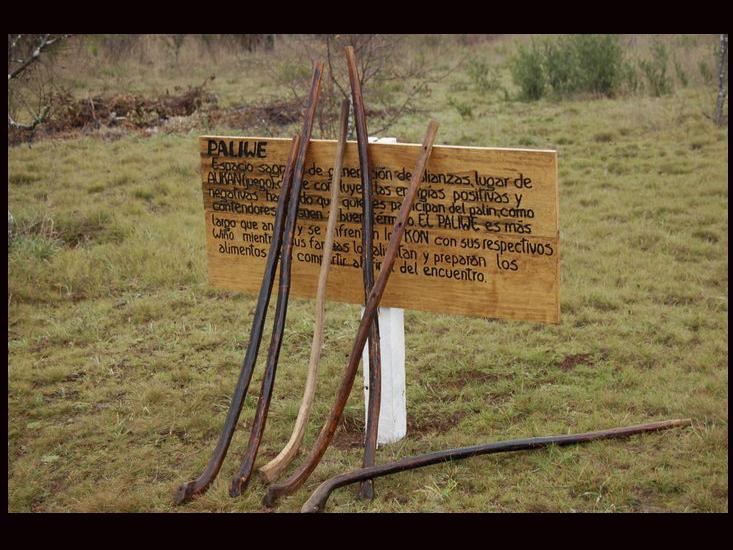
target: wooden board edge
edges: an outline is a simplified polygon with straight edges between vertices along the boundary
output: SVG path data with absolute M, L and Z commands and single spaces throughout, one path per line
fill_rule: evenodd
M 434 146 L 434 148 L 445 148 L 469 150 L 490 151 L 507 151 L 526 152 L 549 153 L 557 153 L 557 149 L 514 148 L 516 147 L 486 147 L 439 144 Z M 211 139 L 227 140 L 234 139 L 248 139 L 262 141 L 292 141 L 292 138 L 265 137 L 261 136 L 227 136 L 204 135 L 198 137 L 199 141 Z M 377 145 L 421 147 L 423 145 L 416 143 L 396 142 L 398 143 L 370 143 L 370 145 Z M 321 139 L 311 139 L 310 142 L 319 143 L 331 143 L 336 144 L 337 140 Z M 351 143 L 356 144 L 356 140 L 347 140 L 347 144 Z

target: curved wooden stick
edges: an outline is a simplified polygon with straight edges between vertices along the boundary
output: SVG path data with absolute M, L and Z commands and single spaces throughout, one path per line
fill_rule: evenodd
M 299 144 L 299 136 L 295 135 L 293 139 L 286 164 L 275 216 L 273 234 L 268 253 L 262 281 L 252 324 L 248 346 L 223 429 L 214 451 L 202 474 L 197 478 L 181 485 L 176 492 L 175 503 L 180 505 L 205 492 L 218 473 L 225 457 L 241 412 L 244 399 L 246 395 L 259 350 L 264 325 L 278 262 L 290 187 L 297 149 Z
M 324 336 L 325 305 L 327 281 L 332 257 L 335 227 L 338 216 L 338 201 L 349 112 L 349 104 L 347 100 L 343 100 L 341 105 L 339 138 L 334 163 L 330 197 L 330 205 L 322 259 L 319 275 L 315 305 L 315 323 L 305 388 L 293 431 L 287 444 L 275 458 L 258 470 L 266 482 L 270 483 L 277 479 L 282 472 L 290 463 L 296 455 L 302 442 L 315 394 L 317 376 Z
M 352 94 L 361 174 L 363 210 L 362 221 L 362 263 L 365 303 L 374 284 L 373 265 L 373 191 L 368 149 L 368 133 L 362 92 L 353 47 L 346 46 L 346 55 Z M 372 322 L 368 339 L 369 353 L 369 392 L 364 452 L 363 467 L 373 466 L 375 461 L 381 400 L 381 359 L 378 314 Z M 374 498 L 373 483 L 371 479 L 362 483 L 360 497 L 370 500 Z
M 379 275 L 369 296 L 356 336 L 353 348 L 337 394 L 337 398 L 326 423 L 323 427 L 313 448 L 302 467 L 283 482 L 270 486 L 263 500 L 264 505 L 271 507 L 281 496 L 290 494 L 301 486 L 316 467 L 331 441 L 341 418 L 347 400 L 353 385 L 354 379 L 371 324 L 377 313 L 378 306 L 392 270 L 411 210 L 417 194 L 417 190 L 424 173 L 427 161 L 431 152 L 438 126 L 437 121 L 431 121 L 428 127 L 417 163 L 407 192 L 396 220 Z
M 444 462 L 472 457 L 478 455 L 539 449 L 553 445 L 564 446 L 603 439 L 627 437 L 635 434 L 655 431 L 691 425 L 691 419 L 677 419 L 639 425 L 578 434 L 540 437 L 506 441 L 436 452 L 403 459 L 398 461 L 368 468 L 359 469 L 336 476 L 322 483 L 312 494 L 302 507 L 300 512 L 322 512 L 330 493 L 337 488 L 363 480 Z
M 229 492 L 230 496 L 237 496 L 245 490 L 250 478 L 265 426 L 273 389 L 279 355 L 284 331 L 290 287 L 293 239 L 297 218 L 306 154 L 309 143 L 322 80 L 323 62 L 318 62 L 315 67 L 308 101 L 303 129 L 293 175 L 293 180 L 288 207 L 288 214 L 285 226 L 281 254 L 279 287 L 273 328 L 265 371 L 249 441 L 239 471 L 233 477 Z

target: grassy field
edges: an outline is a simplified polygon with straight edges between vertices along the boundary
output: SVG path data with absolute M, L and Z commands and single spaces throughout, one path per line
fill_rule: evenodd
M 373 503 L 357 500 L 355 486 L 336 491 L 329 501 L 329 512 L 517 512 L 724 512 L 728 510 L 728 130 L 709 121 L 717 89 L 697 71 L 700 58 L 714 68 L 714 36 L 668 38 L 668 45 L 690 77 L 661 98 L 640 93 L 608 99 L 584 97 L 528 103 L 505 99 L 502 88 L 513 94 L 506 62 L 520 37 L 461 43 L 457 38 L 423 42 L 434 60 L 451 74 L 434 85 L 420 112 L 405 116 L 388 132 L 404 142 L 419 142 L 429 116 L 440 120 L 439 144 L 555 148 L 559 152 L 561 252 L 561 325 L 554 326 L 406 311 L 408 436 L 378 451 L 378 463 L 425 452 L 504 439 L 586 431 L 672 418 L 692 417 L 692 428 L 567 448 L 475 458 L 378 479 Z M 255 298 L 208 288 L 196 135 L 205 131 L 247 134 L 256 130 L 204 127 L 187 131 L 128 135 L 110 141 L 92 133 L 8 149 L 8 201 L 17 226 L 8 254 L 8 511 L 262 511 L 263 485 L 257 478 L 242 497 L 232 500 L 226 492 L 247 441 L 262 376 L 262 353 L 229 455 L 216 482 L 205 495 L 182 509 L 172 506 L 175 487 L 201 472 L 220 432 L 247 342 Z M 313 301 L 291 298 L 278 376 L 258 465 L 272 458 L 289 438 L 302 393 L 313 325 Z M 131 61 L 108 66 L 106 77 L 95 64 L 62 67 L 59 78 L 80 97 L 92 91 L 154 93 L 166 86 L 199 84 L 210 67 L 205 58 L 188 51 L 178 66 Z M 358 325 L 359 306 L 330 303 L 316 401 L 304 445 L 308 449 L 328 413 Z M 305 486 L 276 509 L 296 512 L 313 489 L 325 479 L 362 463 L 363 396 L 354 390 L 332 447 Z M 256 55 L 218 62 L 212 87 L 225 105 L 287 95 L 276 83 L 257 71 Z M 481 59 L 497 67 L 500 88 L 482 91 L 471 78 L 470 59 Z M 649 37 L 626 39 L 641 52 Z M 278 136 L 291 136 L 299 124 L 279 128 Z

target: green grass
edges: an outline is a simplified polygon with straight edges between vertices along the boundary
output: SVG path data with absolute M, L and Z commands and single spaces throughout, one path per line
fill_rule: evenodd
M 438 142 L 445 144 L 552 147 L 559 151 L 561 272 L 561 325 L 553 326 L 406 311 L 408 436 L 378 451 L 378 463 L 425 452 L 504 439 L 586 431 L 677 417 L 692 417 L 692 428 L 538 452 L 484 456 L 377 479 L 375 502 L 357 500 L 355 486 L 337 490 L 328 502 L 329 511 L 592 511 L 728 511 L 728 246 L 727 127 L 717 128 L 704 116 L 714 103 L 714 90 L 694 81 L 668 96 L 520 103 L 458 83 L 469 81 L 465 68 L 435 86 L 426 112 L 405 117 L 389 132 L 405 142 L 420 142 L 429 116 L 441 121 Z M 8 256 L 8 511 L 262 511 L 263 484 L 256 478 L 242 498 L 230 499 L 226 490 L 247 442 L 262 377 L 263 351 L 226 462 L 209 492 L 183 509 L 172 506 L 175 487 L 201 472 L 217 440 L 246 347 L 255 297 L 208 288 L 196 133 L 130 137 L 111 142 L 91 137 L 42 141 L 8 150 L 8 202 L 18 225 Z M 257 465 L 274 457 L 289 437 L 302 394 L 313 323 L 313 301 L 291 298 L 277 381 Z M 303 448 L 309 448 L 329 410 L 358 325 L 359 306 L 328 303 L 325 343 L 316 401 Z M 360 465 L 363 404 L 357 381 L 335 441 L 303 489 L 280 504 L 278 511 L 295 511 L 324 479 Z M 508 40 L 449 48 L 437 63 L 473 46 L 488 60 L 513 48 Z M 463 117 L 447 99 L 472 106 L 472 117 Z M 508 87 L 508 71 L 499 74 Z M 270 322 L 262 342 L 269 342 Z

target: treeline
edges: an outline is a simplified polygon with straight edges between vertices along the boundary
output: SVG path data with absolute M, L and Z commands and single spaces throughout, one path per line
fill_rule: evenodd
M 115 60 L 130 58 L 144 58 L 147 54 L 160 49 L 168 51 L 177 61 L 184 48 L 195 49 L 202 53 L 215 54 L 223 50 L 239 52 L 271 51 L 275 45 L 275 34 L 269 34 L 116 34 L 94 34 L 82 36 L 82 41 L 92 56 Z

